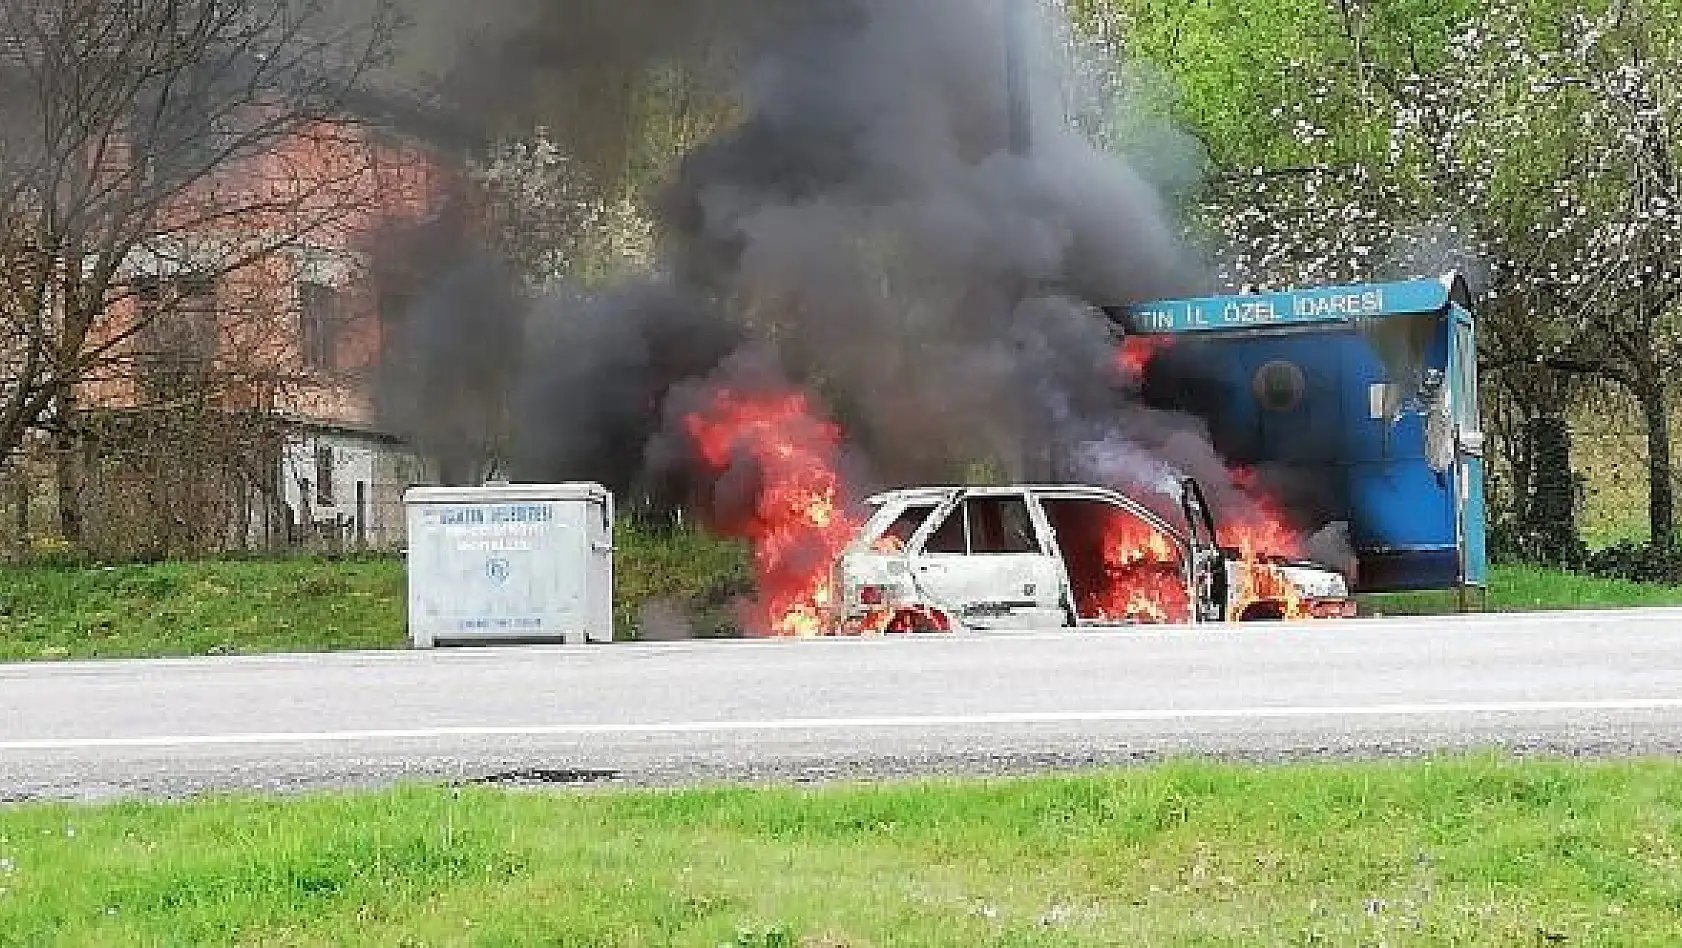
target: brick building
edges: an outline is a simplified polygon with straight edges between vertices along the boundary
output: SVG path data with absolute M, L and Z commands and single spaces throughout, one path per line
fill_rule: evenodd
M 429 479 L 424 461 L 379 425 L 373 396 L 382 341 L 403 297 L 382 286 L 372 255 L 384 230 L 427 222 L 455 191 L 462 156 L 443 143 L 454 137 L 431 116 L 393 96 L 364 94 L 351 120 L 305 127 L 223 167 L 206 184 L 178 198 L 191 225 L 173 226 L 166 211 L 158 239 L 127 258 L 120 281 L 125 288 L 99 331 L 113 339 L 115 356 L 84 382 L 76 399 L 87 432 L 76 500 L 85 511 L 90 545 L 120 552 L 130 536 L 149 531 L 182 535 L 151 550 L 161 555 L 315 542 L 337 545 L 393 546 L 403 539 L 401 491 Z M 204 211 L 217 201 L 231 209 L 225 216 Z

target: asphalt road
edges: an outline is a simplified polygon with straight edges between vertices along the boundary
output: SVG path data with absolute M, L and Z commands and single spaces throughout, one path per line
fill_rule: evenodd
M 381 785 L 402 779 L 652 785 L 745 780 L 815 780 L 939 773 L 1004 773 L 1118 763 L 1189 753 L 1252 759 L 1409 754 L 1477 746 L 1569 754 L 1672 754 L 1682 747 L 1682 610 L 1621 613 L 1475 617 L 1191 631 L 1024 634 L 855 641 L 686 643 L 0 667 L 0 800 L 77 799 Z

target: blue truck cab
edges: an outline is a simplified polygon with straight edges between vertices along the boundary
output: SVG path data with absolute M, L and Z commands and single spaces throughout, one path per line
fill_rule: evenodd
M 1235 464 L 1291 468 L 1312 479 L 1334 518 L 1348 522 L 1358 565 L 1352 589 L 1367 592 L 1487 588 L 1484 437 L 1479 412 L 1476 327 L 1467 284 L 1456 274 L 1434 279 L 1156 302 L 1109 312 L 1128 336 L 1158 336 L 1199 381 L 1204 415 L 1221 450 Z

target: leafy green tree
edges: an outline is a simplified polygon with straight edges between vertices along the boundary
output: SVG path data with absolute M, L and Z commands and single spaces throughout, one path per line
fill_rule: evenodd
M 1677 61 L 1677 10 L 1641 1 L 1588 5 L 1556 0 L 1503 0 L 1485 5 L 1388 0 L 1278 0 L 1262 5 L 1224 0 L 1189 7 L 1146 0 L 1070 0 L 1084 29 L 1165 70 L 1179 91 L 1175 114 L 1197 130 L 1212 164 L 1206 187 L 1188 209 L 1222 283 L 1284 285 L 1373 279 L 1453 268 L 1468 270 L 1484 292 L 1479 301 L 1493 424 L 1503 449 L 1507 500 L 1520 515 L 1529 509 L 1542 462 L 1531 437 L 1598 379 L 1625 386 L 1642 406 L 1649 444 L 1651 535 L 1661 544 L 1673 541 L 1674 504 L 1668 407 L 1673 395 L 1663 369 L 1674 355 L 1679 261 L 1675 155 L 1676 87 L 1663 65 Z

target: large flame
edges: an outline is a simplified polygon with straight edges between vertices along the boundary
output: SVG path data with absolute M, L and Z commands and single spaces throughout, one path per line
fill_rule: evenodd
M 789 390 L 752 394 L 722 389 L 705 408 L 685 417 L 685 429 L 713 480 L 722 480 L 739 465 L 750 464 L 754 476 L 750 502 L 714 514 L 715 529 L 751 543 L 759 591 L 745 621 L 753 635 L 785 637 L 815 637 L 839 633 L 835 620 L 840 591 L 835 566 L 864 523 L 851 509 L 839 467 L 843 438 L 840 428 L 822 418 L 802 392 Z M 1080 616 L 1110 622 L 1187 623 L 1192 615 L 1181 556 L 1172 543 L 1143 520 L 1116 514 L 1101 525 L 1102 581 L 1078 590 Z M 1302 537 L 1248 469 L 1232 470 L 1232 484 L 1247 501 L 1239 510 L 1220 510 L 1219 541 L 1236 559 L 1231 618 L 1245 617 L 1253 608 L 1275 613 L 1284 620 L 1313 616 L 1315 604 L 1304 601 L 1277 564 L 1303 555 Z M 850 633 L 896 631 L 885 623 L 906 618 L 889 610 Z M 1139 364 L 1139 371 L 1160 348 L 1153 346 Z
M 751 463 L 758 478 L 751 502 L 739 514 L 725 514 L 717 529 L 751 543 L 759 590 L 746 621 L 751 633 L 762 636 L 815 637 L 831 633 L 832 611 L 839 593 L 832 570 L 863 522 L 849 511 L 838 464 L 843 440 L 841 429 L 818 416 L 803 393 L 788 391 L 751 395 L 727 390 L 717 393 L 708 407 L 685 418 L 685 428 L 712 477 L 721 478 L 738 463 Z
M 1233 485 L 1246 502 L 1242 509 L 1223 511 L 1219 527 L 1221 544 L 1230 549 L 1237 549 L 1244 560 L 1289 559 L 1303 556 L 1303 537 L 1282 510 L 1278 502 L 1260 482 L 1252 469 L 1234 466 L 1228 473 Z
M 1145 521 L 1113 510 L 1105 510 L 1102 531 L 1102 560 L 1103 582 L 1081 591 L 1082 601 L 1077 604 L 1081 616 L 1106 622 L 1154 623 L 1181 623 L 1190 621 L 1191 611 L 1181 557 L 1169 539 Z
M 1184 623 L 1190 621 L 1191 609 L 1181 556 L 1169 539 L 1139 518 L 1108 513 L 1102 527 L 1103 581 L 1080 591 L 1079 613 L 1086 618 L 1106 622 L 1137 623 Z M 1314 603 L 1306 602 L 1279 567 L 1279 562 L 1301 556 L 1301 537 L 1273 501 L 1251 488 L 1244 493 L 1250 504 L 1244 509 L 1227 511 L 1218 539 L 1234 558 L 1229 617 L 1235 619 L 1274 616 L 1287 621 L 1314 617 Z
M 1221 546 L 1236 552 L 1238 566 L 1232 598 L 1232 614 L 1237 619 L 1253 608 L 1265 608 L 1281 619 L 1295 620 L 1313 617 L 1312 604 L 1304 600 L 1297 589 L 1278 568 L 1278 561 L 1302 558 L 1304 552 L 1302 535 L 1291 524 L 1277 503 L 1260 485 L 1252 470 L 1235 467 L 1231 472 L 1232 481 L 1249 503 L 1244 509 L 1227 512 L 1225 520 L 1219 527 Z
M 1271 611 L 1288 620 L 1313 617 L 1315 604 L 1305 602 L 1277 566 L 1279 561 L 1301 558 L 1304 552 L 1303 537 L 1250 469 L 1235 466 L 1228 473 L 1236 494 L 1245 501 L 1236 508 L 1218 511 L 1219 544 L 1235 555 L 1237 565 L 1230 616 L 1238 619 L 1254 608 Z M 1172 336 L 1128 335 L 1115 352 L 1113 367 L 1127 384 L 1141 385 L 1151 363 L 1173 344 Z M 1137 581 L 1126 575 L 1113 583 L 1102 614 L 1105 619 L 1128 619 L 1140 600 Z M 1138 562 L 1153 561 L 1154 555 L 1139 559 L 1139 551 L 1147 550 L 1121 526 L 1116 543 Z M 1165 610 L 1172 617 L 1161 621 L 1181 621 L 1174 612 Z

